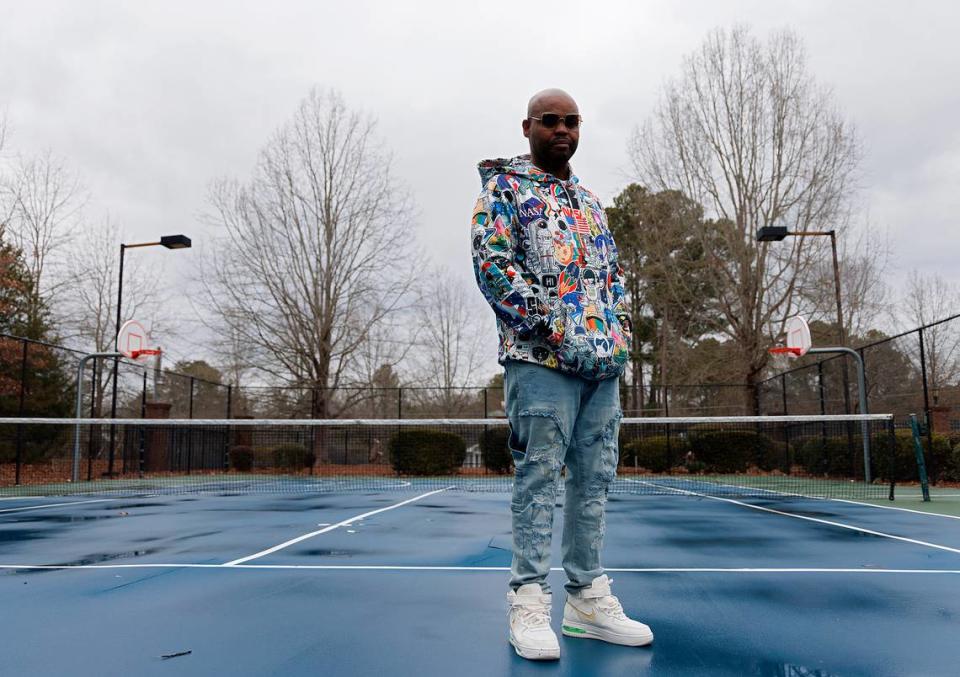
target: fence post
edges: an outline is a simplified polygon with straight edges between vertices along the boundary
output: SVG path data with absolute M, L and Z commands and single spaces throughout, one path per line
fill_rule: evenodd
M 232 384 L 227 384 L 227 405 L 226 418 L 228 419 L 232 418 Z
M 403 388 L 398 386 L 398 420 L 403 418 L 402 408 L 403 398 Z
M 28 349 L 29 343 L 23 339 L 23 345 L 21 371 L 19 399 L 18 412 L 18 416 L 23 417 L 25 412 L 25 398 L 27 371 L 28 355 Z M 22 456 L 23 434 L 23 425 L 18 423 L 17 430 L 16 452 L 15 467 L 15 484 L 19 486 L 21 479 Z
M 142 478 L 144 473 L 145 463 L 145 439 L 146 431 L 144 426 L 139 426 L 138 472 L 138 476 Z M 147 392 L 148 386 L 147 371 L 144 369 L 142 384 L 141 407 L 141 419 L 146 419 Z
M 95 425 L 91 427 L 91 432 L 88 441 L 88 466 L 87 481 L 92 481 L 92 462 L 94 450 L 99 444 L 99 428 Z M 91 405 L 90 410 L 91 414 L 91 418 L 96 418 L 97 384 L 98 386 L 98 370 L 99 362 L 95 360 L 91 370 L 92 373 L 91 378 L 92 382 L 91 387 Z M 94 441 L 96 437 L 96 445 Z
M 820 411 L 821 416 L 826 414 L 825 390 L 823 367 L 823 361 L 819 359 L 817 363 L 818 373 L 818 384 Z M 821 432 L 822 444 L 826 444 L 827 431 L 827 427 L 825 422 L 821 422 Z
M 788 400 L 787 395 L 786 372 L 781 375 L 781 384 L 782 396 L 783 414 L 785 417 L 788 413 Z
M 488 391 L 487 387 L 483 387 L 483 404 L 484 418 L 488 418 Z

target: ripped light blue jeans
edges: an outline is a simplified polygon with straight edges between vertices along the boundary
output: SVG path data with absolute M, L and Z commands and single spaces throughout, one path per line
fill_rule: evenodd
M 590 381 L 531 363 L 507 361 L 505 365 L 505 388 L 506 410 L 510 425 L 509 443 L 516 467 L 512 501 L 513 551 L 511 586 L 514 590 L 525 584 L 536 582 L 547 593 L 554 510 L 560 484 L 562 467 L 566 465 L 562 564 L 568 578 L 566 589 L 572 593 L 591 584 L 593 579 L 603 574 L 600 559 L 605 528 L 605 508 L 608 488 L 615 476 L 618 459 L 617 442 L 621 413 L 618 378 Z

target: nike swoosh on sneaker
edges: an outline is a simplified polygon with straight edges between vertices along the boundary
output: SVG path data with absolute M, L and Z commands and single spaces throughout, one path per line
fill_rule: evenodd
M 579 614 L 586 619 L 591 621 L 595 620 L 595 612 L 588 613 L 580 609 L 574 605 L 568 602 L 573 609 Z

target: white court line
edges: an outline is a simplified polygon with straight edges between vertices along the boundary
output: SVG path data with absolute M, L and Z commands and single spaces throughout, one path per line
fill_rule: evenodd
M 665 486 L 639 480 L 627 480 L 685 494 L 698 496 L 703 498 L 725 502 L 757 510 L 841 528 L 909 543 L 954 553 L 960 555 L 960 549 L 950 547 L 925 541 L 894 535 L 840 522 L 811 517 L 751 504 L 732 499 L 719 497 L 692 491 Z
M 717 483 L 717 485 L 763 492 L 776 496 L 789 497 L 797 497 L 812 500 L 834 501 L 882 509 L 908 512 L 923 515 L 960 520 L 960 516 L 948 515 L 936 512 L 930 512 L 894 506 L 876 504 L 853 500 L 828 497 L 819 497 L 789 492 L 783 492 L 757 487 L 752 487 L 745 485 L 738 485 L 727 483 Z M 960 495 L 948 494 L 945 498 L 960 498 Z M 921 494 L 904 494 L 911 497 L 919 497 Z M 937 500 L 945 497 L 941 495 L 933 497 Z M 640 481 L 627 478 L 627 481 Z
M 257 553 L 225 563 L 224 566 L 233 566 L 274 553 L 287 547 L 318 535 L 332 531 L 343 526 L 350 526 L 352 523 L 383 512 L 395 509 L 422 499 L 455 488 L 451 486 L 425 493 L 404 501 L 382 508 L 352 517 L 319 530 L 305 534 Z
M 900 511 L 929 516 L 960 520 L 960 516 L 950 515 L 934 512 L 929 512 L 912 509 L 893 506 L 873 504 L 847 499 L 833 498 L 829 500 L 883 509 Z
M 257 570 L 376 571 L 427 572 L 441 571 L 458 572 L 509 572 L 511 567 L 471 566 L 389 565 L 318 565 L 246 564 L 242 565 L 198 563 L 142 563 L 138 564 L 66 565 L 0 564 L 0 570 L 105 570 L 128 569 L 190 569 Z M 960 575 L 960 569 L 894 569 L 872 568 L 731 568 L 709 567 L 628 567 L 622 568 L 610 567 L 603 570 L 610 573 L 729 573 L 740 574 L 761 573 L 864 574 L 946 574 Z M 552 567 L 551 572 L 563 572 L 562 567 Z
M 58 503 L 42 505 L 29 506 L 14 508 L 0 509 L 0 513 L 18 512 L 25 511 L 74 505 L 113 501 L 118 499 L 92 499 L 94 500 L 79 501 Z

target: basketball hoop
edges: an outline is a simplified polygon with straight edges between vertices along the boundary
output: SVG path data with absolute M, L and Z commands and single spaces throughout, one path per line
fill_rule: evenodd
M 131 359 L 144 364 L 148 357 L 158 355 L 162 352 L 157 348 L 150 347 L 150 334 L 138 321 L 130 320 L 123 324 L 117 338 L 117 347 L 119 352 Z
M 786 354 L 792 357 L 798 357 L 802 355 L 802 351 L 800 348 L 785 346 L 776 346 L 768 349 L 768 353 L 776 355 L 781 354 Z
M 160 355 L 162 351 L 159 349 L 143 349 L 141 350 L 135 350 L 130 353 L 130 357 L 135 360 L 139 360 L 140 357 L 153 356 Z
M 812 346 L 811 336 L 808 324 L 803 317 L 795 316 L 787 320 L 785 324 L 786 340 L 786 345 L 768 348 L 768 352 L 775 355 L 784 354 L 788 355 L 791 359 L 800 357 L 806 354 Z

